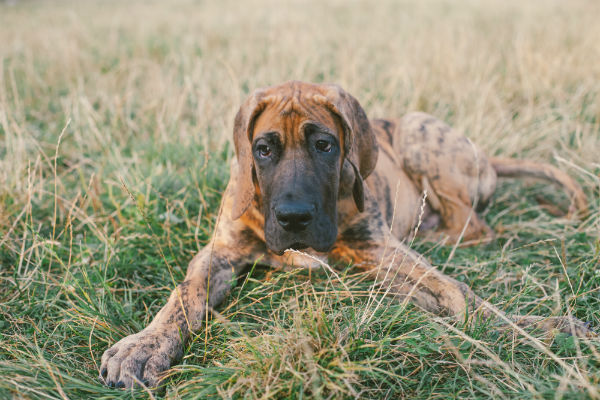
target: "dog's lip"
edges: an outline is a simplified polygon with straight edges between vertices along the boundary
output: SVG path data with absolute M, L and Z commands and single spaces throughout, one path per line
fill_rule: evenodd
M 270 250 L 281 257 L 286 251 L 291 250 L 299 250 L 297 251 L 308 249 L 306 248 L 311 248 L 317 252 L 322 253 L 328 253 L 334 245 L 328 246 L 316 246 L 310 245 L 304 242 L 295 242 L 289 245 L 285 246 L 280 249 L 276 249 L 269 247 L 269 251 Z
M 296 242 L 294 243 L 288 247 L 289 249 L 296 250 L 301 250 L 306 248 L 308 247 L 310 247 L 302 242 Z
M 284 245 L 282 249 L 271 249 L 273 248 L 269 249 L 280 256 L 284 254 L 287 250 L 302 250 L 307 248 L 310 247 L 310 246 L 302 242 L 295 242 L 291 244 L 286 246 L 285 247 Z

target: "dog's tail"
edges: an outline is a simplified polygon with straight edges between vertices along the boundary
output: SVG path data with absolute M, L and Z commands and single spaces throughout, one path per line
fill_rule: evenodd
M 554 166 L 544 163 L 539 163 L 526 160 L 507 158 L 491 157 L 490 161 L 498 176 L 501 177 L 526 177 L 542 179 L 549 181 L 561 187 L 569 197 L 571 202 L 568 213 L 569 217 L 585 218 L 588 214 L 588 202 L 586 196 L 578 183 L 568 175 Z

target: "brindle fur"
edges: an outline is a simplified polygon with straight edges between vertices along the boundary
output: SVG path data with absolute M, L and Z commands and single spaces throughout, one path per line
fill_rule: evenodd
M 487 203 L 495 188 L 497 175 L 541 177 L 562 185 L 573 201 L 572 213 L 586 213 L 586 199 L 579 186 L 564 173 L 548 165 L 516 160 L 487 158 L 476 146 L 438 119 L 423 113 L 411 113 L 398 120 L 368 120 L 357 101 L 337 86 L 290 82 L 256 91 L 242 106 L 236 117 L 234 135 L 237 158 L 232 161 L 230 181 L 225 192 L 214 235 L 202 251 L 191 260 L 184 282 L 178 285 L 152 322 L 141 332 L 124 338 L 107 350 L 102 357 L 100 376 L 109 386 L 130 387 L 138 383 L 156 388 L 167 369 L 181 357 L 183 347 L 191 333 L 199 330 L 209 310 L 225 298 L 237 274 L 247 265 L 260 259 L 262 263 L 277 266 L 285 264 L 314 267 L 322 260 L 350 262 L 367 272 L 392 295 L 412 302 L 434 314 L 461 317 L 477 313 L 485 318 L 498 317 L 496 312 L 464 284 L 438 271 L 403 242 L 412 235 L 418 223 L 426 235 L 444 236 L 453 241 L 462 239 L 473 244 L 491 237 L 492 231 L 473 209 Z M 272 212 L 277 203 L 291 198 L 304 199 L 315 204 L 316 222 L 297 234 L 282 231 L 273 220 Z M 581 336 L 595 335 L 577 319 L 505 316 L 519 325 L 561 330 Z M 306 149 L 310 139 L 306 123 L 318 124 L 335 141 L 339 154 L 326 160 Z M 281 144 L 276 167 L 257 165 L 252 146 L 259 138 L 273 132 L 279 133 Z M 300 242 L 310 256 L 283 250 Z M 424 190 L 428 194 L 420 220 Z

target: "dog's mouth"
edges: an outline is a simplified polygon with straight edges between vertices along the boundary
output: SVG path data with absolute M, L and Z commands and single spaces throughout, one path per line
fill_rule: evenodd
M 295 242 L 289 246 L 290 249 L 295 250 L 302 250 L 308 247 L 310 247 L 306 244 L 301 242 Z
M 268 246 L 271 251 L 280 256 L 284 254 L 287 250 L 304 251 L 311 251 L 310 249 L 320 253 L 325 253 L 329 252 L 332 246 L 324 243 L 315 244 L 311 244 L 303 242 L 294 242 L 290 244 L 283 246 L 280 248 L 273 248 Z
M 280 249 L 276 249 L 270 248 L 270 250 L 280 256 L 284 254 L 287 250 L 302 250 L 306 249 L 311 246 L 307 244 L 302 242 L 295 242 L 291 244 L 290 245 L 284 246 Z

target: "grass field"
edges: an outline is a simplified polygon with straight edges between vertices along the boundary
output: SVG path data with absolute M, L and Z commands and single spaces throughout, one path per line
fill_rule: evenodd
M 168 293 L 184 276 L 187 262 L 208 241 L 228 175 L 233 117 L 249 90 L 291 79 L 339 83 L 358 98 L 371 117 L 398 116 L 410 110 L 423 110 L 446 120 L 490 153 L 548 161 L 569 172 L 581 183 L 591 203 L 591 215 L 580 223 L 551 215 L 568 201 L 557 189 L 540 183 L 503 181 L 484 217 L 498 234 L 494 243 L 466 249 L 421 242 L 412 245 L 447 273 L 468 284 L 478 293 L 509 312 L 576 316 L 600 328 L 600 3 L 592 0 L 390 1 L 178 1 L 38 1 L 0 2 L 0 398 L 240 398 L 440 398 L 600 398 L 600 343 L 557 334 L 549 337 L 537 332 L 498 332 L 483 322 L 463 323 L 431 316 L 371 294 L 369 282 L 348 266 L 337 266 L 343 284 L 325 271 L 309 274 L 301 269 L 282 273 L 255 267 L 242 277 L 219 312 L 188 346 L 184 360 L 170 371 L 165 394 L 105 388 L 97 379 L 100 356 L 108 346 L 145 326 L 166 300 Z

